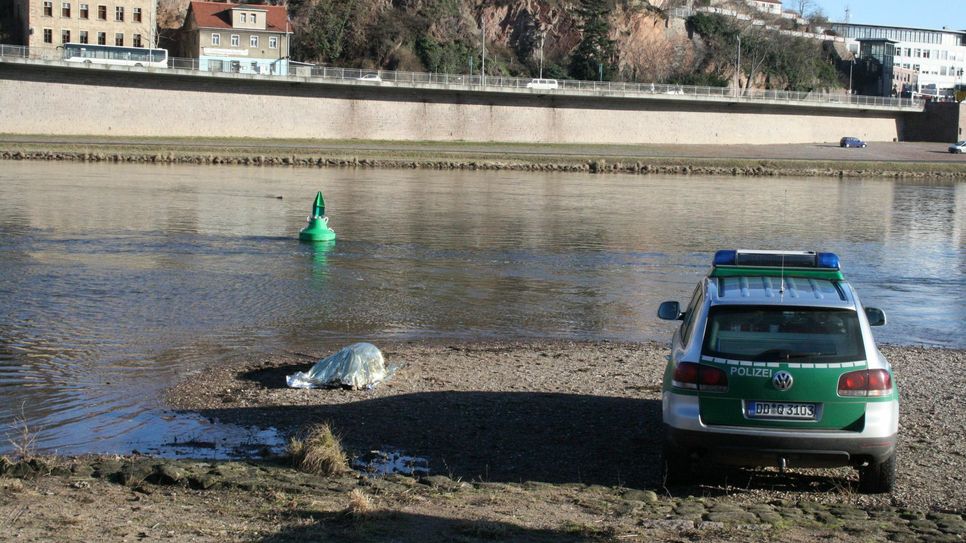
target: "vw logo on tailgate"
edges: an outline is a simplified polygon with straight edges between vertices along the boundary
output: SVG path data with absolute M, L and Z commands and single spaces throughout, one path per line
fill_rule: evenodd
M 777 371 L 772 378 L 772 384 L 777 390 L 784 391 L 790 389 L 793 384 L 793 377 L 788 371 Z

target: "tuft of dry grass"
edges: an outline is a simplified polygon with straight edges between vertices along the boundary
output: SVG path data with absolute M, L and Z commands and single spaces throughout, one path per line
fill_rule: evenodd
M 331 426 L 327 423 L 322 423 L 311 427 L 297 436 L 292 438 L 289 443 L 288 452 L 296 468 L 304 472 L 328 476 L 336 475 L 349 471 L 347 456 L 343 450 L 339 439 L 332 431 Z
M 371 498 L 358 488 L 352 490 L 349 494 L 349 498 L 348 505 L 345 511 L 349 516 L 358 517 L 364 516 L 372 512 L 374 508 Z
M 12 424 L 12 436 L 8 433 L 8 440 L 12 447 L 14 458 L 21 460 L 28 460 L 35 457 L 36 451 L 36 444 L 37 434 L 29 427 L 22 405 L 21 410 L 21 417 L 16 418 Z

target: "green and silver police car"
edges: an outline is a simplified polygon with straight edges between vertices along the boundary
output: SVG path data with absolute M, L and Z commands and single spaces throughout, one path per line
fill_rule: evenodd
M 682 321 L 673 337 L 661 393 L 665 431 L 664 465 L 668 485 L 691 481 L 696 464 L 714 463 L 746 466 L 809 467 L 853 466 L 859 470 L 859 490 L 871 493 L 891 492 L 895 482 L 898 421 L 898 393 L 890 364 L 877 349 L 869 327 L 886 323 L 884 311 L 862 306 L 852 287 L 844 278 L 834 253 L 725 250 L 716 252 L 710 273 L 699 282 L 687 307 L 682 311 L 678 302 L 662 302 L 657 315 L 662 319 Z

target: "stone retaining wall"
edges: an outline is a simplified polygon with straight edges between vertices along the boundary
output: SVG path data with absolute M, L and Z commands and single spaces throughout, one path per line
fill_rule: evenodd
M 844 134 L 870 141 L 893 141 L 904 113 L 815 106 L 673 100 L 666 97 L 640 98 L 484 93 L 453 89 L 414 89 L 389 86 L 366 86 L 262 80 L 233 77 L 219 78 L 162 73 L 122 71 L 0 63 L 0 109 L 3 113 L 1 133 L 21 134 L 174 137 L 350 139 L 366 140 L 608 144 L 688 143 L 693 144 L 758 144 L 836 142 Z

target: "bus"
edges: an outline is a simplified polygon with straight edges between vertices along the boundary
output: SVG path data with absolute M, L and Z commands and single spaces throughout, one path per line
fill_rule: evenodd
M 163 49 L 84 44 L 68 43 L 63 45 L 63 59 L 68 62 L 91 64 L 101 64 L 148 67 L 163 68 L 167 67 L 168 51 Z

